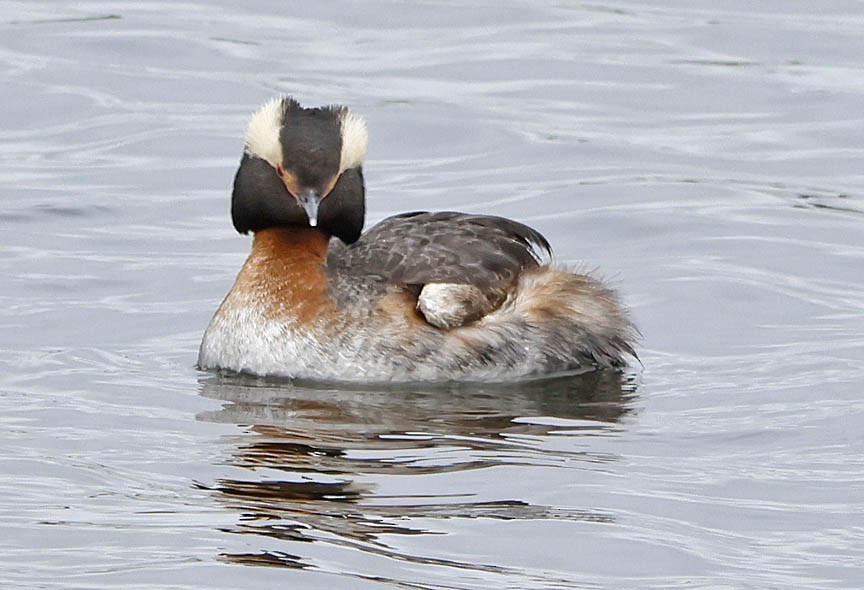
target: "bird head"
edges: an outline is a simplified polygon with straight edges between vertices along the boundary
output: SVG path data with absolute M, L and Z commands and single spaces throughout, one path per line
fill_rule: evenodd
M 316 227 L 347 242 L 356 240 L 362 228 L 365 211 L 365 194 L 362 175 L 362 167 L 367 150 L 368 138 L 364 120 L 343 106 L 304 108 L 294 99 L 286 97 L 269 100 L 250 117 L 246 132 L 244 154 L 235 179 L 232 200 L 232 216 L 236 229 L 242 233 L 279 225 L 299 225 Z

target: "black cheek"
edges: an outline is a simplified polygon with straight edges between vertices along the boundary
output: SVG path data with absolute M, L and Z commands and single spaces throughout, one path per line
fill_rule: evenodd
M 361 168 L 356 168 L 344 172 L 339 178 L 330 193 L 323 199 L 319 208 L 319 227 L 331 235 L 338 237 L 347 244 L 355 242 L 361 235 L 365 219 L 365 192 Z

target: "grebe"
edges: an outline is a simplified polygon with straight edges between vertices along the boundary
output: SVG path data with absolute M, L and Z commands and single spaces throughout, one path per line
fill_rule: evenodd
M 343 381 L 505 381 L 565 371 L 622 366 L 627 355 L 635 355 L 632 345 L 636 332 L 613 292 L 594 278 L 551 266 L 551 249 L 546 239 L 531 227 L 500 217 L 449 212 L 413 212 L 387 218 L 361 236 L 366 211 L 362 167 L 367 149 L 366 122 L 343 106 L 304 108 L 293 98 L 271 99 L 252 115 L 246 131 L 245 148 L 234 182 L 231 209 L 233 223 L 238 233 L 254 232 L 251 253 L 206 330 L 199 350 L 198 367 L 274 376 Z

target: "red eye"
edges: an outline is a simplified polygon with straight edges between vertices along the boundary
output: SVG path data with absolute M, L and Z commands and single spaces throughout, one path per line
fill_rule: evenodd
M 277 165 L 276 167 L 276 171 L 279 177 L 283 177 L 284 173 L 283 169 L 282 169 L 281 165 Z

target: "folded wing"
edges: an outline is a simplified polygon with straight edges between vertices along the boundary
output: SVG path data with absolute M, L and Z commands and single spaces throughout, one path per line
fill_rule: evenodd
M 443 328 L 452 328 L 476 319 L 498 305 L 524 269 L 540 266 L 551 257 L 550 247 L 546 239 L 536 230 L 514 221 L 498 217 L 449 212 L 413 212 L 384 219 L 352 245 L 331 247 L 327 266 L 344 273 L 418 288 L 419 307 L 430 324 Z

